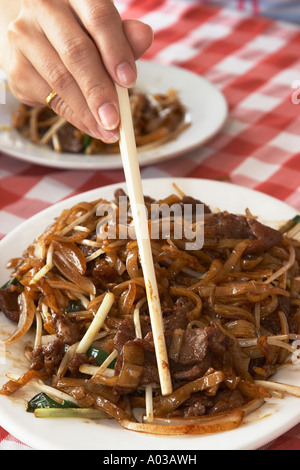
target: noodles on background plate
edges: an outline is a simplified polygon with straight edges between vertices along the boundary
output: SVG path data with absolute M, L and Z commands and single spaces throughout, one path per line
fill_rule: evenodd
M 286 393 L 299 396 L 300 387 L 278 384 L 271 379 L 281 365 L 293 362 L 298 356 L 300 309 L 300 242 L 289 235 L 290 226 L 277 230 L 261 223 L 247 209 L 243 215 L 214 211 L 204 204 L 204 246 L 188 250 L 185 237 L 175 237 L 175 220 L 171 213 L 169 221 L 170 233 L 166 237 L 162 229 L 164 220 L 151 218 L 152 204 L 191 206 L 195 216 L 199 201 L 184 194 L 177 188 L 177 192 L 160 201 L 145 197 L 150 226 L 158 222 L 160 236 L 151 240 L 152 250 L 160 296 L 173 390 L 172 394 L 165 396 L 161 394 L 145 288 L 136 239 L 122 234 L 133 226 L 129 209 L 127 222 L 120 218 L 119 196 L 126 196 L 122 191 L 117 191 L 114 201 L 83 202 L 63 211 L 53 224 L 28 247 L 21 258 L 12 259 L 7 267 L 13 271 L 10 281 L 0 290 L 0 306 L 4 315 L 17 325 L 11 337 L 5 340 L 7 345 L 19 340 L 32 328 L 35 332 L 34 343 L 26 347 L 24 353 L 28 361 L 28 370 L 20 378 L 9 372 L 0 393 L 9 396 L 29 383 L 37 389 L 37 394 L 28 403 L 27 411 L 39 417 L 80 417 L 115 420 L 124 428 L 138 432 L 171 435 L 212 433 L 237 428 L 248 414 L 262 406 L 273 395 L 282 396 Z M 110 224 L 103 215 L 97 215 L 100 203 L 110 207 L 114 216 L 115 237 L 104 238 Z M 142 418 L 136 413 L 142 409 Z
M 84 155 L 107 154 L 114 154 L 119 153 L 119 144 L 107 144 L 88 135 L 79 130 L 58 115 L 50 107 L 31 107 L 21 104 L 12 116 L 12 127 L 18 131 L 23 137 L 28 139 L 31 143 L 44 146 L 48 146 L 58 153 L 65 152 Z M 187 112 L 176 91 L 171 89 L 166 93 L 160 93 L 152 94 L 135 89 L 130 91 L 130 100 L 136 143 L 140 151 L 148 150 L 174 139 L 190 125 L 186 118 Z

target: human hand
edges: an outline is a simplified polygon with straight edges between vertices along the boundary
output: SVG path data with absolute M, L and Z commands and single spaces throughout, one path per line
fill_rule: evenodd
M 117 96 L 114 83 L 127 87 L 133 86 L 136 79 L 136 60 L 150 47 L 153 37 L 151 27 L 134 20 L 122 20 L 111 0 L 22 0 L 19 16 L 10 24 L 7 33 L 10 57 L 8 75 L 10 89 L 19 101 L 30 106 L 43 106 L 52 89 L 58 94 L 51 102 L 51 108 L 80 130 L 107 143 L 115 142 L 118 138 L 119 113 Z

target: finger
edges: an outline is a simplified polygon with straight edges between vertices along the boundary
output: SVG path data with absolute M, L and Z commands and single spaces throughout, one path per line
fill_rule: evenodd
M 28 60 L 18 51 L 18 57 L 15 58 L 14 63 L 18 65 L 12 64 L 11 72 L 9 76 L 9 85 L 12 92 L 19 101 L 31 107 L 40 107 L 46 105 L 46 97 L 50 94 L 51 90 L 48 83 L 44 80 Z M 85 125 L 66 102 L 65 103 L 61 97 L 57 96 L 51 101 L 50 106 L 53 110 L 53 111 L 70 123 L 76 128 L 80 130 L 85 134 L 91 135 L 93 137 L 99 139 L 99 133 L 95 133 L 85 126 Z M 100 136 L 103 141 L 109 141 L 111 136 L 107 136 L 105 131 L 100 131 L 104 134 Z M 27 87 L 29 83 L 31 87 Z
M 52 46 L 57 52 L 61 61 L 76 83 L 86 101 L 86 105 L 93 115 L 98 124 L 104 129 L 108 131 L 113 131 L 119 127 L 119 121 L 118 100 L 115 87 L 103 64 L 101 57 L 93 41 L 82 28 L 72 13 L 63 3 L 60 7 L 60 22 L 49 14 L 41 15 L 40 24 Z M 111 137 L 115 139 L 116 133 L 112 132 Z M 47 3 L 43 6 L 47 9 Z
M 70 3 L 76 13 L 81 20 L 84 26 L 93 39 L 99 51 L 106 69 L 113 80 L 115 82 L 122 86 L 131 87 L 136 83 L 136 70 L 135 57 L 124 33 L 122 21 L 118 11 L 110 0 L 96 2 L 93 0 L 70 0 Z
M 24 45 L 24 53 L 33 66 L 45 82 L 49 84 L 50 88 L 49 94 L 52 88 L 58 95 L 51 105 L 53 110 L 61 116 L 66 117 L 66 113 L 69 115 L 71 109 L 88 131 L 90 135 L 103 140 L 107 143 L 112 143 L 118 141 L 118 134 L 115 132 L 107 132 L 99 126 L 93 115 L 83 94 L 76 81 L 65 66 L 55 50 L 43 35 L 35 36 L 35 43 L 40 53 L 38 57 L 30 46 Z M 40 95 L 43 97 L 46 95 Z
M 51 90 L 48 84 L 34 68 L 30 62 L 23 56 L 19 55 L 18 60 L 18 69 L 16 66 L 9 77 L 9 87 L 16 98 L 22 103 L 32 107 L 40 107 L 46 104 L 46 97 L 50 94 Z M 55 107 L 60 109 L 58 114 L 63 117 L 75 127 L 79 129 L 84 133 L 89 134 L 89 130 L 67 104 L 59 97 L 55 97 L 51 102 L 51 108 Z M 42 100 L 41 97 L 45 97 L 45 100 Z M 30 83 L 30 88 L 28 88 L 28 83 Z
M 96 133 L 89 128 L 87 128 L 78 116 L 74 112 L 72 108 L 57 94 L 51 101 L 50 106 L 53 111 L 60 116 L 64 118 L 69 122 L 75 127 L 80 130 L 84 133 L 89 135 L 108 144 L 115 143 L 119 137 L 117 133 L 113 134 L 103 129 L 101 129 Z M 48 87 L 47 97 L 51 92 L 51 91 Z
M 124 33 L 130 45 L 136 60 L 140 58 L 151 46 L 153 42 L 154 37 L 152 28 L 146 24 L 136 20 L 123 20 L 123 27 Z
M 9 39 L 12 51 L 11 69 L 13 69 L 14 81 L 15 84 L 24 84 L 23 90 L 27 90 L 27 95 L 31 97 L 33 93 L 39 105 L 44 105 L 46 97 L 53 88 L 56 92 L 56 88 L 61 99 L 55 99 L 55 111 L 59 114 L 67 119 L 70 114 L 69 107 L 82 124 L 76 127 L 82 129 L 84 125 L 89 134 L 108 143 L 115 142 L 118 138 L 118 134 L 106 131 L 101 128 L 93 118 L 88 106 L 71 75 L 67 73 L 56 52 L 44 35 L 38 28 L 37 19 L 34 23 L 23 18 L 19 18 L 10 25 L 9 32 Z M 23 57 L 25 62 L 24 71 L 28 68 L 28 64 L 32 64 L 33 68 L 37 71 L 39 75 L 48 85 L 47 90 L 38 95 L 33 88 L 30 79 L 25 80 L 22 71 Z M 73 80 L 76 89 L 69 84 Z

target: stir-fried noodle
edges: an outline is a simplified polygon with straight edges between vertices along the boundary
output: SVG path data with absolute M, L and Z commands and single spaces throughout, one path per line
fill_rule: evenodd
M 107 144 L 84 133 L 59 116 L 47 106 L 34 108 L 21 104 L 12 117 L 12 126 L 33 144 L 48 146 L 58 153 L 65 152 L 87 155 L 102 154 L 114 154 L 119 153 L 119 144 Z M 165 94 L 150 94 L 135 89 L 130 91 L 130 100 L 136 144 L 140 151 L 156 147 L 175 138 L 189 126 L 188 114 L 176 91 L 171 89 Z
M 97 214 L 97 208 L 102 201 L 83 202 L 63 212 L 45 232 L 31 244 L 21 258 L 12 260 L 9 267 L 14 271 L 10 282 L 0 292 L 0 306 L 4 314 L 19 326 L 5 344 L 20 340 L 30 328 L 35 330 L 35 342 L 25 352 L 29 362 L 28 371 L 19 377 L 8 374 L 10 380 L 2 387 L 1 394 L 9 395 L 30 383 L 39 391 L 27 408 L 38 416 L 79 416 L 114 419 L 127 429 L 142 432 L 164 434 L 200 434 L 237 428 L 248 413 L 260 407 L 273 394 L 291 393 L 299 396 L 300 388 L 272 382 L 272 377 L 281 365 L 298 357 L 296 344 L 299 339 L 300 311 L 300 242 L 279 230 L 263 225 L 247 210 L 244 216 L 212 211 L 205 205 L 203 248 L 187 251 L 184 238 L 175 239 L 171 228 L 169 237 L 160 237 L 151 241 L 163 315 L 163 321 L 173 388 L 172 394 L 167 396 L 161 394 L 145 289 L 136 239 L 119 236 L 124 228 L 119 222 L 118 191 L 115 201 L 109 202 L 116 217 L 116 235 L 114 239 L 99 236 L 99 224 L 105 219 Z M 162 204 L 191 204 L 194 209 L 201 202 L 178 192 L 157 203 Z M 137 418 L 135 409 L 144 409 L 143 420 Z M 146 197 L 146 203 L 150 219 L 152 199 Z

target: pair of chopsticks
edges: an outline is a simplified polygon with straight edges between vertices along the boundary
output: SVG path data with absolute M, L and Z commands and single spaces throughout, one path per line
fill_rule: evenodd
M 149 231 L 143 192 L 135 138 L 129 96 L 128 89 L 122 87 L 116 84 L 116 88 L 118 96 L 120 112 L 120 137 L 119 144 L 131 208 L 134 222 L 142 269 L 144 278 L 155 349 L 161 389 L 163 395 L 167 395 L 172 393 L 172 385 L 164 333 L 164 329 L 159 295 L 152 254 Z

